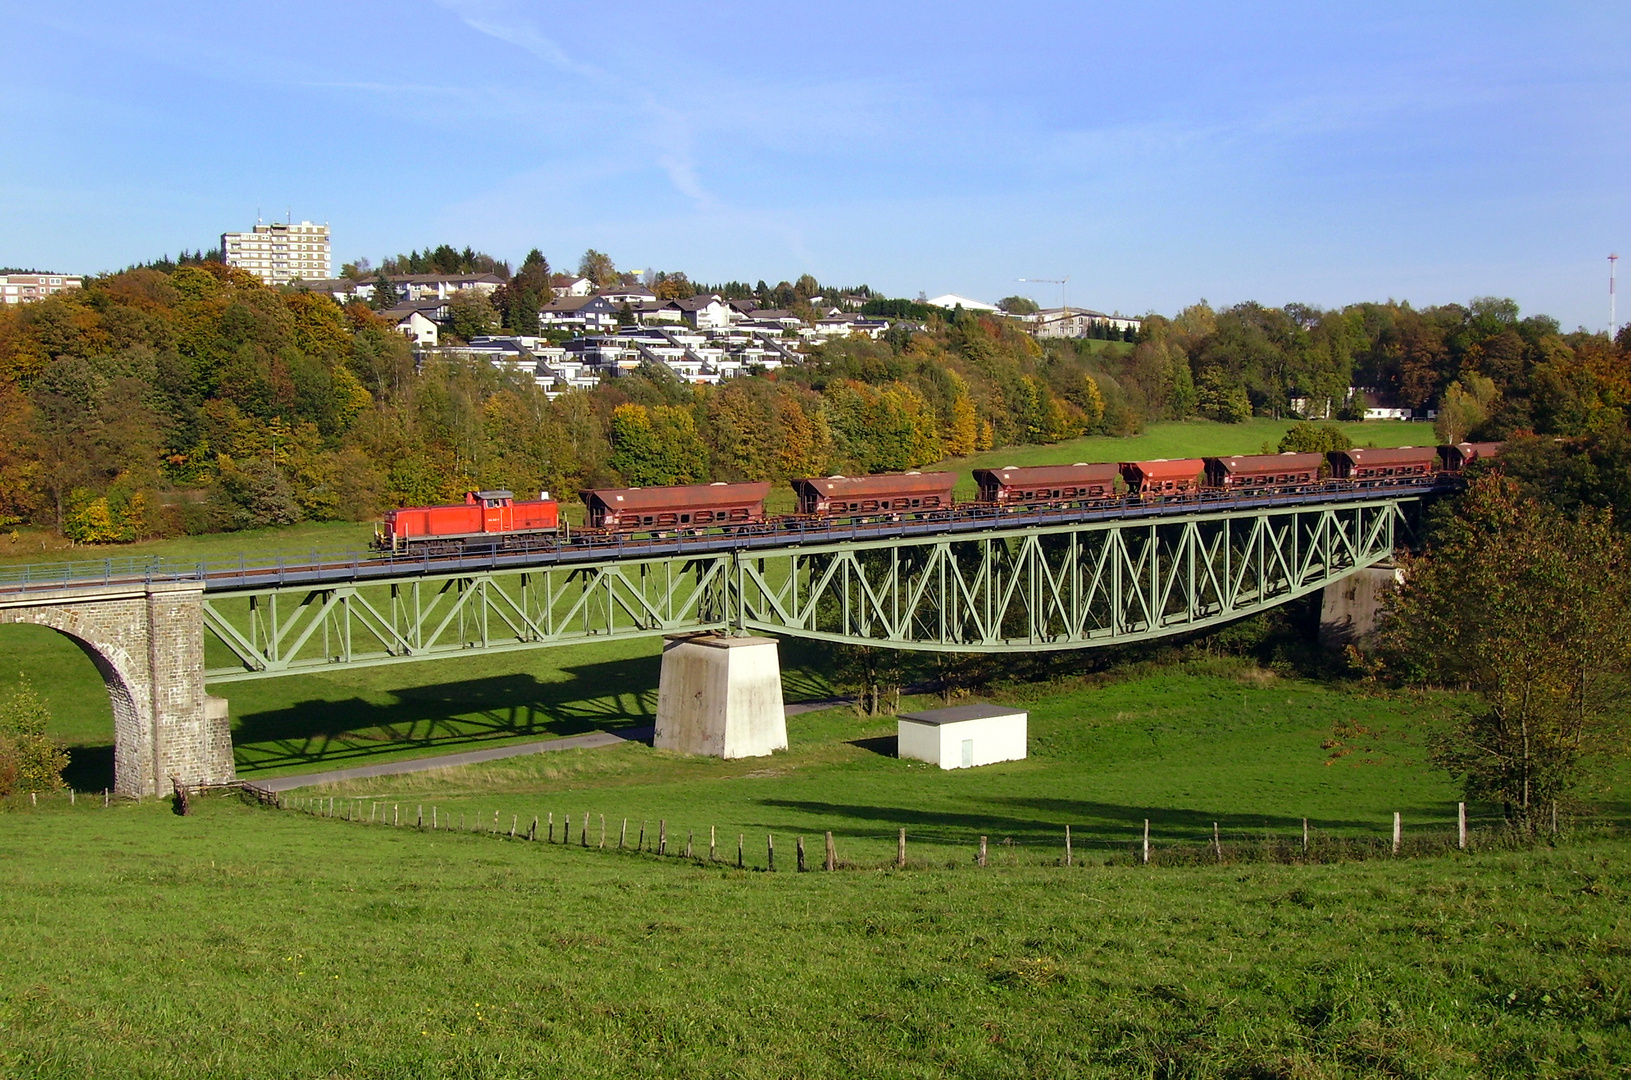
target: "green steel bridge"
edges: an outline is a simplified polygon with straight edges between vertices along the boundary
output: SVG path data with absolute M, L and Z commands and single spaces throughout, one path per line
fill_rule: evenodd
M 1361 568 L 1388 560 L 1430 488 L 1402 487 L 1365 490 L 1342 488 L 1287 498 L 1225 499 L 924 522 L 902 522 L 741 535 L 631 541 L 461 558 L 316 560 L 275 566 L 199 567 L 187 577 L 202 581 L 207 682 L 218 683 L 305 672 L 696 631 L 749 632 L 889 648 L 988 653 L 1070 649 L 1136 642 L 1218 626 L 1316 591 Z

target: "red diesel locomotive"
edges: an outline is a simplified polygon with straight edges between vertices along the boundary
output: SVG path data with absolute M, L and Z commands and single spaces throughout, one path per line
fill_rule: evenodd
M 397 552 L 429 550 L 435 552 L 501 548 L 525 537 L 554 536 L 559 526 L 558 503 L 541 491 L 539 500 L 517 502 L 509 490 L 469 492 L 462 504 L 403 508 L 386 512 L 382 523 L 376 527 L 375 547 L 383 551 Z
M 957 504 L 952 494 L 957 475 L 947 472 L 803 478 L 790 481 L 797 500 L 797 514 L 780 520 L 803 527 L 806 523 L 888 521 L 1096 506 L 1120 499 L 1145 503 L 1190 500 L 1203 493 L 1288 496 L 1330 485 L 1362 487 L 1433 483 L 1443 473 L 1457 473 L 1468 464 L 1498 456 L 1501 443 L 1463 443 L 1438 447 L 1360 448 L 1326 453 L 1295 453 L 974 470 L 979 495 L 973 504 Z M 565 541 L 558 505 L 545 491 L 537 501 L 516 501 L 511 491 L 472 491 L 461 505 L 404 508 L 388 512 L 376 533 L 375 547 L 386 552 L 492 551 Z M 586 537 L 721 531 L 777 526 L 764 512 L 769 482 L 585 490 L 581 494 L 587 509 Z

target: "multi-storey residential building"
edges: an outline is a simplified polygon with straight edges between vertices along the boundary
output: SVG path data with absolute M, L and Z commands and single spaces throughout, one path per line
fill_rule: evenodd
M 14 273 L 0 276 L 0 300 L 10 305 L 35 300 L 70 289 L 76 289 L 82 286 L 81 276 L 54 274 Z
M 222 234 L 221 247 L 224 260 L 228 265 L 242 267 L 271 285 L 282 285 L 298 280 L 317 280 L 330 278 L 330 241 L 328 224 L 298 223 L 257 223 L 252 232 Z

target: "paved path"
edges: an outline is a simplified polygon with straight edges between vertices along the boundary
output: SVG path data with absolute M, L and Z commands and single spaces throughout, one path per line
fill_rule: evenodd
M 245 783 L 266 791 L 277 792 L 302 787 L 373 777 L 404 774 L 492 761 L 542 752 L 616 745 L 630 741 L 644 741 L 652 738 L 653 728 L 626 729 L 621 733 L 598 731 L 583 735 L 394 762 L 314 773 L 298 774 Z
M 259 781 L 249 780 L 245 784 L 269 792 L 280 792 L 302 787 L 366 778 L 410 773 L 486 762 L 543 752 L 617 745 L 628 741 L 647 742 L 653 737 L 653 727 L 623 729 L 621 733 L 597 731 L 582 735 L 373 765 L 279 777 Z M 785 705 L 785 713 L 790 716 L 834 707 L 852 702 L 851 698 L 839 697 Z

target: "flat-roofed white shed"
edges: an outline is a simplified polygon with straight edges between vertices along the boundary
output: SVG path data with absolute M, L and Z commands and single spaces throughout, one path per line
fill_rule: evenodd
M 1026 758 L 1028 715 L 1026 711 L 986 704 L 970 704 L 899 715 L 897 727 L 897 752 L 899 757 L 927 761 L 945 769 L 965 768 Z

